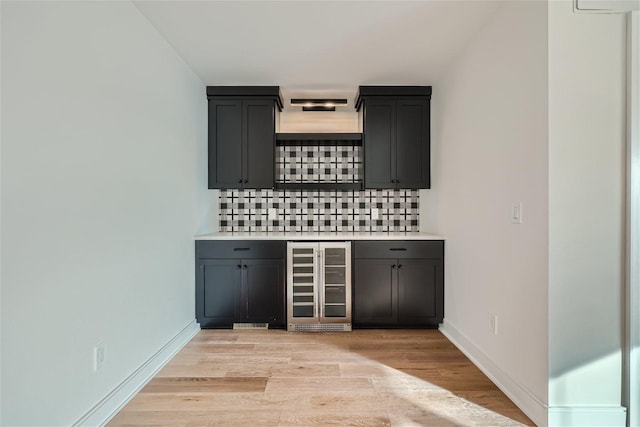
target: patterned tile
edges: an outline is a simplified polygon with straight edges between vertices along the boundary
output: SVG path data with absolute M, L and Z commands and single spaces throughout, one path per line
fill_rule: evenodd
M 221 190 L 219 197 L 219 217 L 220 231 L 241 232 L 271 232 L 294 231 L 301 232 L 395 232 L 418 231 L 419 217 L 419 192 L 414 190 L 315 191 L 233 190 Z M 276 209 L 276 218 L 270 218 L 268 209 Z M 373 209 L 376 209 L 378 217 L 374 219 Z
M 335 147 L 313 146 L 277 146 L 276 151 L 276 182 L 281 183 L 314 182 L 358 182 L 362 180 L 362 146 Z

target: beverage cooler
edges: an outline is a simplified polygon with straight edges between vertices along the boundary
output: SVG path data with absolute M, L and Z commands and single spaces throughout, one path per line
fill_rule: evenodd
M 287 296 L 288 304 L 287 317 L 288 331 L 351 331 L 351 242 L 287 242 Z

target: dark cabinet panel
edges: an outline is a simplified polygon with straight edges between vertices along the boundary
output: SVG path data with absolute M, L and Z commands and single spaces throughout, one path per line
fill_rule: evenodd
M 242 102 L 238 100 L 221 100 L 215 99 L 209 101 L 209 188 L 242 188 L 242 170 L 243 166 L 242 149 Z
M 235 323 L 269 323 L 270 327 L 285 327 L 285 242 L 279 241 L 196 241 L 196 317 L 202 328 L 230 328 Z M 231 258 L 232 254 L 244 256 L 246 258 Z
M 398 320 L 397 301 L 397 280 L 393 266 L 396 261 L 380 259 L 359 259 L 354 262 L 354 279 L 353 292 L 354 296 L 353 319 L 353 324 L 389 325 L 396 324 Z
M 389 259 L 402 258 L 442 258 L 444 249 L 444 241 L 439 240 L 423 241 L 360 241 L 354 242 L 354 258 L 384 258 Z
M 430 153 L 428 140 L 424 138 L 429 132 L 428 120 L 429 114 L 426 99 L 412 99 L 406 100 L 400 99 L 397 103 L 396 148 L 396 184 L 398 188 L 430 188 L 429 175 Z
M 442 322 L 444 313 L 444 241 L 356 241 L 354 245 L 354 262 L 353 309 L 354 327 L 436 327 Z
M 365 188 L 388 189 L 396 188 L 395 179 L 395 139 L 395 116 L 396 112 L 395 101 L 372 100 L 367 102 L 364 119 L 364 136 L 365 140 L 364 157 L 364 176 Z
M 274 101 L 268 101 L 252 100 L 243 102 L 243 108 L 245 120 L 245 130 L 246 150 L 243 183 L 244 188 L 253 188 L 258 189 L 274 187 L 274 173 L 275 165 L 274 154 L 275 134 Z
M 430 103 L 431 87 L 384 87 L 360 86 L 355 108 L 363 110 L 363 134 L 365 158 L 365 188 L 377 189 L 396 188 L 407 188 L 411 189 L 430 188 Z
M 284 259 L 286 256 L 286 242 L 275 240 L 253 240 L 249 241 L 243 240 L 200 240 L 195 242 L 197 256 L 200 258 L 240 258 L 247 259 L 252 258 L 275 259 Z
M 220 87 L 208 86 L 207 91 L 209 103 L 209 151 L 208 155 L 209 167 L 209 188 L 229 189 L 238 188 L 274 188 L 274 156 L 276 113 L 281 109 L 282 105 L 278 87 Z
M 402 324 L 414 325 L 429 324 L 437 316 L 436 303 L 436 287 L 438 272 L 437 260 L 424 259 L 426 260 L 398 260 L 398 304 L 400 308 L 399 321 Z
M 200 296 L 196 300 L 196 316 L 202 328 L 231 325 L 235 317 L 236 301 L 241 279 L 241 270 L 239 260 L 208 260 L 201 260 L 197 274 L 196 292 Z
M 243 270 L 242 289 L 240 315 L 244 322 L 266 322 L 276 326 L 284 326 L 285 322 L 284 311 L 285 313 L 284 279 L 285 264 L 284 260 L 270 259 L 252 259 L 242 261 L 247 268 Z

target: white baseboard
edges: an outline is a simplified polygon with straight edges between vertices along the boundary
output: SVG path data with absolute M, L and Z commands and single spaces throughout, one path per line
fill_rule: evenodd
M 572 406 L 549 406 L 548 411 L 549 427 L 624 427 L 626 424 L 626 408 L 621 406 L 612 406 L 598 407 L 590 406 L 586 407 Z
M 103 426 L 148 382 L 152 379 L 155 374 L 170 361 L 172 357 L 190 341 L 200 330 L 200 325 L 193 320 L 166 344 L 138 368 L 128 377 L 76 422 L 72 426 Z
M 445 319 L 439 330 L 479 368 L 503 392 L 538 426 L 547 426 L 547 406 L 537 397 L 526 388 L 517 382 L 506 373 L 497 365 L 477 346 L 467 337 L 462 333 L 452 324 Z

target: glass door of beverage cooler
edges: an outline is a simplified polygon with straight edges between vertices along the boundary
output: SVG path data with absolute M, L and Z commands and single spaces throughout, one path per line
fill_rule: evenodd
M 291 324 L 291 319 L 301 322 L 310 321 L 317 322 L 319 318 L 319 307 L 317 303 L 318 295 L 318 245 L 315 243 L 290 243 L 288 245 L 288 263 L 287 267 L 288 273 L 288 317 Z
M 287 314 L 288 330 L 299 331 L 346 331 L 351 330 L 351 270 L 350 263 L 351 257 L 350 242 L 289 242 L 287 246 Z
M 319 301 L 320 305 L 320 315 L 321 321 L 328 322 L 351 322 L 351 294 L 350 281 L 351 277 L 350 262 L 351 259 L 349 242 L 332 242 L 328 243 L 320 243 L 320 258 L 322 262 L 321 266 L 320 289 Z

